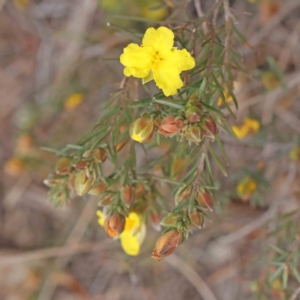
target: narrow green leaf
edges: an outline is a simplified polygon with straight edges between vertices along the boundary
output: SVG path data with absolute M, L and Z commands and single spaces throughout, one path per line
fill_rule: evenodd
M 172 107 L 178 109 L 184 109 L 184 106 L 182 105 L 180 105 L 170 101 L 160 100 L 153 100 L 156 102 L 160 104 Z
M 217 164 L 219 168 L 225 177 L 227 177 L 227 173 L 225 168 L 222 164 L 220 160 L 215 153 L 211 147 L 209 145 L 208 149 L 213 158 Z

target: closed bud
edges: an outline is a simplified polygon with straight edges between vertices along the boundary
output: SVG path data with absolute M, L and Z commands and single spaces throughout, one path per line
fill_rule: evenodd
M 205 190 L 201 190 L 197 192 L 196 199 L 198 203 L 199 203 L 201 207 L 209 209 L 211 211 L 213 211 L 214 204 L 214 200 L 212 195 L 209 191 Z
M 186 131 L 186 137 L 189 141 L 197 144 L 202 140 L 202 136 L 201 129 L 197 126 L 189 126 Z
M 68 181 L 69 185 L 70 190 L 71 189 L 75 189 L 75 188 L 76 172 L 74 170 L 70 172 L 69 179 L 69 183 Z
M 167 116 L 162 120 L 160 128 L 157 132 L 166 136 L 170 136 L 175 134 L 180 130 L 183 128 L 184 124 L 183 120 L 177 117 L 173 116 Z
M 104 227 L 109 236 L 112 237 L 120 235 L 123 231 L 125 226 L 125 218 L 123 215 L 116 213 L 106 218 L 104 223 Z
M 57 178 L 53 177 L 52 178 L 48 178 L 43 181 L 45 185 L 49 186 L 47 187 L 52 187 L 58 185 L 60 185 L 64 183 L 65 179 L 61 178 Z
M 78 195 L 81 196 L 85 195 L 90 189 L 93 184 L 94 179 L 93 176 L 87 176 L 87 174 L 85 170 L 81 171 L 76 175 L 75 184 L 75 189 Z
M 204 223 L 204 217 L 201 211 L 194 209 L 189 215 L 190 220 L 193 225 L 199 228 L 202 228 Z
M 179 215 L 177 215 L 170 213 L 165 217 L 164 217 L 160 223 L 163 226 L 167 226 L 176 225 L 176 222 L 182 217 Z
M 126 185 L 121 188 L 121 199 L 124 204 L 128 207 L 130 207 L 133 202 L 135 198 L 135 187 L 134 187 L 130 185 Z
M 152 121 L 150 117 L 144 116 L 143 116 L 132 123 L 130 127 L 130 135 L 132 139 L 141 143 L 143 143 L 149 141 L 152 137 L 154 133 L 154 124 L 153 119 Z
M 175 204 L 177 205 L 180 201 L 188 199 L 191 193 L 192 189 L 192 185 L 187 185 L 189 186 L 183 186 L 179 188 L 175 196 Z
M 175 250 L 181 241 L 182 239 L 182 233 L 180 232 L 175 229 L 169 231 L 163 235 L 157 240 L 155 248 L 152 254 L 152 258 L 153 258 L 159 261 L 161 260 L 161 258 L 169 255 Z
M 83 170 L 88 167 L 88 162 L 86 160 L 80 159 L 80 160 L 73 164 L 72 166 L 77 170 Z
M 83 154 L 82 156 L 85 158 L 89 158 L 93 156 L 94 152 L 94 150 L 90 149 L 88 150 L 86 150 Z
M 159 117 L 155 117 L 154 122 L 154 127 L 158 129 L 159 128 L 161 127 L 162 119 L 162 118 L 158 116 Z
M 99 206 L 105 206 L 109 205 L 113 202 L 114 198 L 113 194 L 106 194 L 105 196 L 101 197 L 98 203 Z
M 107 155 L 108 155 L 106 150 L 102 148 L 99 148 L 94 151 L 93 156 L 94 160 L 98 162 L 99 163 L 103 163 L 107 159 Z
M 95 196 L 100 194 L 101 193 L 105 191 L 106 187 L 106 183 L 102 182 L 92 185 L 94 186 L 87 192 L 91 195 L 95 195 Z
M 63 175 L 67 175 L 69 172 L 71 164 L 71 158 L 67 157 L 62 157 L 64 158 L 61 158 L 56 162 L 55 169 L 56 174 Z
M 186 107 L 192 106 L 196 106 L 200 108 L 201 108 L 201 103 L 196 95 L 192 96 L 191 96 L 187 102 L 186 105 Z
M 211 116 L 207 116 L 209 117 L 206 117 L 204 122 L 205 124 L 205 128 L 207 129 L 204 134 L 204 135 L 209 137 L 213 137 L 218 134 L 218 130 L 219 131 L 216 123 Z
M 185 111 L 185 116 L 188 121 L 192 123 L 195 123 L 200 121 L 201 115 L 201 109 L 195 106 L 188 106 Z

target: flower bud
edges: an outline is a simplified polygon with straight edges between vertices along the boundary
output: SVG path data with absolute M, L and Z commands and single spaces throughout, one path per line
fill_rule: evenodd
M 166 136 L 170 136 L 177 133 L 179 130 L 183 128 L 184 124 L 183 120 L 174 116 L 171 115 L 166 117 L 162 120 L 160 130 L 159 128 L 158 133 L 162 134 Z
M 152 121 L 150 117 L 144 116 L 143 116 L 132 123 L 130 127 L 130 135 L 132 139 L 141 143 L 147 142 L 148 141 L 152 138 L 154 131 L 154 124 L 153 119 Z
M 124 204 L 128 207 L 130 207 L 135 198 L 135 187 L 134 187 L 130 185 L 126 185 L 121 188 L 121 199 Z
M 165 217 L 164 217 L 160 223 L 163 227 L 164 226 L 176 225 L 176 223 L 181 217 L 181 215 L 177 215 L 170 213 Z
M 71 164 L 71 158 L 67 157 L 62 157 L 64 158 L 61 158 L 56 162 L 55 169 L 56 174 L 63 175 L 67 175 L 69 172 Z
M 92 149 L 88 149 L 90 150 L 86 150 L 83 154 L 82 157 L 87 158 L 89 158 L 93 156 L 94 152 L 94 150 Z
M 196 106 L 200 108 L 201 108 L 201 103 L 196 95 L 192 96 L 191 96 L 187 102 L 186 105 L 186 107 L 192 106 Z
M 51 177 L 49 178 L 48 178 L 43 181 L 46 186 L 51 187 L 58 185 L 59 185 L 63 184 L 65 180 L 64 178 L 59 178 Z
M 213 137 L 218 134 L 218 130 L 219 131 L 216 123 L 211 116 L 207 117 L 206 117 L 204 122 L 205 124 L 205 128 L 207 129 L 204 134 L 204 135 L 209 137 Z
M 78 161 L 72 165 L 76 170 L 83 170 L 88 167 L 88 162 L 85 160 L 82 159 Z
M 94 160 L 98 162 L 98 163 L 102 163 L 107 159 L 107 155 L 108 155 L 106 150 L 102 148 L 98 148 L 94 151 L 93 156 Z
M 183 186 L 179 188 L 175 196 L 175 204 L 177 205 L 180 201 L 188 199 L 188 197 L 189 197 L 192 190 L 192 185 L 188 185 L 190 186 Z
M 204 217 L 201 211 L 194 209 L 189 215 L 190 220 L 193 225 L 199 228 L 202 228 L 204 223 Z
M 99 183 L 98 183 L 94 185 L 93 186 L 88 192 L 90 195 L 95 195 L 95 196 L 100 194 L 100 193 L 104 192 L 104 191 L 106 188 L 106 183 L 102 182 L 101 182 Z
M 92 185 L 94 180 L 93 176 L 87 176 L 86 171 L 84 170 L 79 173 L 78 173 L 75 180 L 75 189 L 78 195 L 81 196 L 82 196 L 88 192 Z
M 157 240 L 155 248 L 152 254 L 152 258 L 156 259 L 156 260 L 160 261 L 162 257 L 170 255 L 176 248 L 178 246 L 182 239 L 182 233 L 176 230 L 176 229 L 172 229 L 174 230 L 169 231 L 163 235 Z
M 116 213 L 106 218 L 104 223 L 104 227 L 109 236 L 112 237 L 119 235 L 124 231 L 125 223 L 125 218 L 123 215 Z
M 105 206 L 109 205 L 113 202 L 114 198 L 113 194 L 109 193 L 111 194 L 107 194 L 100 198 L 98 204 L 100 206 Z
M 201 207 L 209 209 L 211 211 L 213 211 L 214 204 L 214 200 L 212 194 L 206 190 L 201 190 L 197 192 L 196 199 L 198 203 L 199 203 Z
M 201 129 L 197 126 L 189 126 L 186 132 L 186 138 L 191 142 L 197 143 L 197 144 L 201 141 L 202 137 Z
M 185 112 L 185 116 L 188 121 L 192 123 L 195 123 L 200 121 L 201 115 L 201 109 L 195 106 L 190 106 L 186 108 Z

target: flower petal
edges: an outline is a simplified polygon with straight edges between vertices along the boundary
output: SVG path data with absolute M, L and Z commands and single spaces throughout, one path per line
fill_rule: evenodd
M 167 96 L 173 95 L 177 93 L 177 89 L 181 88 L 183 85 L 183 83 L 179 75 L 177 68 L 172 67 L 174 68 L 158 68 L 157 70 L 153 70 L 153 76 L 157 86 L 164 91 L 162 92 Z
M 121 245 L 126 254 L 133 256 L 135 256 L 139 254 L 140 249 L 140 245 L 138 239 L 138 237 L 133 235 L 128 231 L 125 231 L 120 235 Z
M 142 43 L 143 46 L 149 46 L 153 47 L 155 51 L 159 52 L 164 50 L 165 49 L 170 49 L 173 47 L 174 41 L 174 34 L 171 30 L 166 27 L 161 26 L 163 27 L 159 27 L 156 31 L 156 29 L 152 27 L 147 29 L 147 30 L 143 38 Z
M 162 59 L 160 65 L 163 68 L 169 68 L 176 67 L 180 73 L 181 72 L 184 71 L 189 70 L 195 67 L 195 60 L 191 55 L 186 49 L 178 50 L 174 49 L 168 50 L 166 49 L 160 53 L 160 55 Z
M 143 78 L 148 76 L 151 66 L 152 58 L 154 49 L 150 47 L 141 47 L 137 44 L 131 43 L 125 48 L 123 53 L 120 57 L 120 61 L 125 67 L 124 71 L 124 75 L 129 77 L 131 75 L 138 78 Z
M 104 226 L 104 220 L 105 222 L 104 218 L 104 215 L 102 211 L 98 210 L 97 209 L 96 213 L 98 217 L 98 224 L 102 226 Z

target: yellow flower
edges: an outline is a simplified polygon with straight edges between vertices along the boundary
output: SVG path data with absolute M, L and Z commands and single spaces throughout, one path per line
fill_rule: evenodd
M 290 160 L 297 162 L 300 162 L 300 146 L 298 146 L 294 147 L 289 153 L 289 156 Z
M 159 27 L 158 29 L 152 28 L 147 29 L 142 41 L 142 46 L 132 43 L 125 48 L 123 53 L 120 57 L 120 62 L 125 66 L 124 73 L 125 76 L 132 76 L 143 79 L 143 84 L 153 79 L 158 87 L 162 89 L 165 96 L 168 96 L 176 94 L 178 89 L 183 86 L 183 82 L 180 77 L 180 73 L 183 71 L 192 69 L 195 65 L 195 60 L 186 49 L 180 50 L 173 48 L 174 40 L 174 33 L 169 29 L 165 27 Z
M 260 128 L 260 124 L 257 120 L 249 118 L 246 118 L 241 126 L 232 126 L 232 129 L 237 137 L 240 139 L 244 138 L 246 136 L 257 133 L 258 132 Z
M 19 176 L 24 172 L 25 168 L 24 162 L 20 158 L 14 157 L 10 159 L 4 164 L 4 169 L 5 173 L 6 173 L 14 177 L 18 177 Z
M 224 91 L 224 95 L 226 103 L 228 103 L 234 100 L 233 99 L 233 98 L 229 93 L 227 89 Z M 219 97 L 218 102 L 218 106 L 220 106 L 223 102 L 223 98 L 221 97 Z
M 140 215 L 132 211 L 126 219 L 124 231 L 120 235 L 121 245 L 125 253 L 129 255 L 134 256 L 138 255 L 140 250 L 140 246 L 144 240 L 146 229 L 145 225 L 142 221 L 142 219 Z M 98 210 L 97 212 L 99 225 L 104 226 L 105 219 L 102 211 Z
M 243 201 L 247 201 L 256 190 L 257 188 L 257 184 L 252 177 L 248 176 L 241 181 L 239 183 L 237 187 L 237 192 L 239 196 Z
M 79 93 L 74 93 L 67 98 L 64 103 L 64 108 L 69 111 L 70 110 L 71 110 L 78 106 L 83 100 L 83 95 Z

